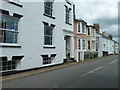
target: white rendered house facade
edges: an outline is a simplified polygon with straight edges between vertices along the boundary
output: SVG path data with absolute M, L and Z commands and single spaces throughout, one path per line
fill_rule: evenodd
M 112 40 L 100 33 L 97 33 L 96 36 L 97 40 L 96 43 L 97 41 L 96 46 L 98 53 L 99 58 L 100 57 L 103 56 L 103 51 L 109 52 L 108 53 L 108 55 L 113 54 L 114 54 L 115 51 L 114 46 L 114 40 Z
M 2 52 L 0 56 L 2 59 L 2 63 L 1 68 L 3 69 L 2 72 L 10 71 L 15 70 L 20 71 L 18 70 L 23 70 L 48 66 L 63 63 L 66 58 L 66 54 L 70 53 L 69 54 L 71 59 L 74 59 L 74 43 L 73 22 L 73 3 L 67 1 L 57 2 L 57 0 L 53 0 L 49 2 L 42 0 L 42 2 L 20 2 L 22 3 L 14 2 L 8 2 L 5 0 L 1 1 L 0 2 L 2 3 L 0 7 L 1 13 L 2 19 L 1 17 L 0 23 L 2 23 L 2 25 L 0 28 L 0 48 Z M 69 50 L 66 49 L 69 48 Z
M 114 48 L 114 52 L 115 54 L 119 54 L 119 43 L 115 41 L 114 44 L 115 45 Z

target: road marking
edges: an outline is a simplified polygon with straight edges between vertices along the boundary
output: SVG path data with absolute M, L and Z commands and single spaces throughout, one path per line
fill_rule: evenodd
M 89 72 L 82 75 L 80 76 L 83 77 L 96 71 L 104 67 L 105 66 L 100 66 L 102 67 L 99 67 L 93 70 L 89 71 Z
M 108 64 L 112 64 L 118 61 L 119 60 L 116 60 L 111 62 Z
M 101 67 L 95 69 L 95 71 L 96 71 L 104 67 L 105 66 L 101 66 Z

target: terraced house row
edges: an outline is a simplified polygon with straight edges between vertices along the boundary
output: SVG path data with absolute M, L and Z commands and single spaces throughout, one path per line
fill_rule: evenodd
M 98 24 L 91 25 L 87 25 L 87 24 L 88 23 L 81 19 L 76 19 L 75 16 L 75 6 L 73 2 L 74 1 L 66 0 L 61 1 L 55 0 L 41 0 L 41 2 L 21 2 L 18 0 L 1 0 L 0 3 L 0 16 L 1 14 L 0 23 L 0 51 L 1 49 L 0 55 L 1 59 L 0 60 L 0 65 L 1 71 L 2 73 L 11 72 L 17 72 L 32 69 L 38 68 L 65 63 L 65 61 L 69 60 L 79 62 L 91 57 L 103 56 L 103 50 L 105 54 L 108 50 L 109 53 L 107 54 L 111 54 L 118 53 L 118 43 L 110 39 L 104 35 L 96 31 L 100 28 Z M 113 52 L 109 51 L 109 47 L 111 49 L 108 44 L 104 45 L 104 43 L 101 43 L 104 38 L 109 42 L 110 41 L 115 46 L 110 46 L 113 48 Z

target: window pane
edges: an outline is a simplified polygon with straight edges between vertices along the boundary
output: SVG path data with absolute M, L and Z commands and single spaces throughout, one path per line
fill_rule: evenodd
M 52 45 L 52 37 L 53 33 L 52 35 L 53 31 L 52 28 L 53 30 L 53 28 L 49 26 L 44 26 L 44 30 L 45 28 L 44 33 L 44 44 L 47 45 Z
M 14 24 L 14 28 L 17 32 L 18 30 L 18 21 L 19 20 L 15 19 Z
M 10 61 L 8 61 L 8 63 L 7 67 L 8 65 L 7 70 L 11 70 L 12 66 L 12 62 Z
M 3 16 L 4 20 L 5 23 L 6 21 L 6 29 L 14 29 L 14 19 L 10 18 L 12 17 L 7 16 Z
M 12 30 L 10 29 L 18 30 L 18 21 L 20 20 L 9 16 L 2 15 L 2 20 L 0 22 L 2 23 L 1 26 L 3 28 L 8 29 Z
M 51 45 L 50 41 L 50 37 L 45 36 L 45 45 Z
M 45 2 L 45 5 L 49 7 L 51 7 L 51 3 L 49 2 Z
M 45 7 L 45 14 L 51 15 L 51 13 L 50 8 Z
M 66 22 L 69 23 L 70 15 L 70 11 L 66 6 Z
M 85 49 L 85 40 L 82 40 L 83 48 L 84 51 Z
M 78 32 L 80 32 L 80 21 L 78 24 Z
M 44 13 L 49 15 L 52 16 L 52 6 L 53 2 L 45 2 L 44 9 L 45 12 Z
M 15 69 L 16 67 L 16 60 L 12 60 L 12 69 Z
M 51 36 L 51 31 L 50 27 L 46 27 L 46 28 L 45 32 L 46 31 L 45 35 L 47 35 Z
M 3 69 L 1 70 L 7 70 L 7 61 L 5 59 L 3 62 L 2 60 L 2 65 Z
M 88 35 L 90 35 L 90 30 L 88 26 Z
M 86 24 L 82 23 L 82 33 L 85 33 L 85 25 Z
M 0 41 L 2 44 L 3 40 L 3 32 L 4 31 L 0 30 Z
M 81 49 L 81 42 L 80 41 L 82 40 L 78 39 L 78 47 L 80 51 Z
M 48 64 L 52 63 L 52 58 L 50 57 L 43 57 L 43 64 Z
M 6 31 L 5 34 L 5 41 L 3 42 L 8 43 L 17 43 L 17 33 L 13 32 Z

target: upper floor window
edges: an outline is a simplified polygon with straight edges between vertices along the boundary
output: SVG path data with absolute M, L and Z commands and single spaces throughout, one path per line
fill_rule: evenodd
M 88 48 L 90 51 L 90 41 L 88 41 Z
M 71 9 L 66 6 L 66 23 L 70 24 L 70 15 Z
M 48 23 L 45 23 L 44 21 L 44 45 L 53 45 L 53 30 L 55 26 L 56 25 L 51 24 L 49 27 Z
M 90 30 L 88 26 L 88 35 L 90 35 Z
M 1 19 L 0 17 L 0 43 L 17 43 L 17 39 L 18 29 L 18 25 L 19 19 L 17 18 L 5 15 L 2 15 Z
M 80 34 L 80 22 L 78 22 L 78 31 Z
M 53 1 L 47 0 L 45 0 L 44 5 L 44 14 L 48 15 L 52 17 L 53 13 Z
M 44 45 L 52 45 L 53 43 L 53 27 L 52 27 L 45 25 L 44 28 Z
M 92 32 L 92 36 L 94 36 L 95 35 L 95 31 L 93 27 L 91 31 Z
M 85 25 L 86 24 L 82 23 L 82 33 L 85 33 Z

